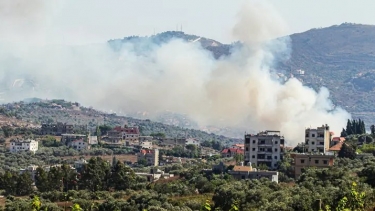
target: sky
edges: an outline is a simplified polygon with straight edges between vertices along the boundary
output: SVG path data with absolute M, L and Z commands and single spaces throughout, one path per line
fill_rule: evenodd
M 43 18 L 46 29 L 45 33 L 49 43 L 80 44 L 103 42 L 110 39 L 134 35 L 144 36 L 171 30 L 181 29 L 186 33 L 199 35 L 214 39 L 223 43 L 230 43 L 236 40 L 232 35 L 232 28 L 236 20 L 238 12 L 246 0 L 229 1 L 217 0 L 191 0 L 187 1 L 173 0 L 155 0 L 151 1 L 141 0 L 134 1 L 126 0 L 112 0 L 108 1 L 94 0 L 66 0 L 44 8 L 48 11 Z M 314 28 L 325 27 L 346 22 L 368 24 L 375 24 L 375 15 L 372 10 L 375 6 L 375 1 L 371 0 L 354 1 L 350 0 L 297 0 L 268 0 L 285 20 L 289 27 L 288 34 L 302 32 Z

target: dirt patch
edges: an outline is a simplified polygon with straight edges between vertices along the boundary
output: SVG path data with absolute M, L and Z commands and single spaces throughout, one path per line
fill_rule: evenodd
M 0 196 L 0 207 L 5 207 L 6 198 L 4 196 Z

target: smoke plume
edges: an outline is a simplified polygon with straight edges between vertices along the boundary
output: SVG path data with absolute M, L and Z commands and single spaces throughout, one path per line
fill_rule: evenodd
M 337 134 L 350 116 L 346 111 L 333 105 L 330 100 L 328 89 L 322 88 L 317 92 L 293 78 L 283 83 L 275 80 L 270 70 L 275 61 L 275 56 L 282 55 L 285 60 L 289 54 L 290 46 L 289 37 L 275 39 L 286 34 L 286 25 L 270 5 L 252 1 L 238 13 L 238 23 L 234 26 L 233 35 L 243 43 L 235 48 L 230 56 L 216 59 L 197 42 L 190 42 L 174 39 L 164 44 L 145 43 L 149 48 L 140 54 L 132 41 L 122 46 L 120 51 L 115 51 L 107 44 L 90 45 L 73 47 L 65 46 L 40 46 L 0 44 L 1 50 L 0 55 L 0 80 L 4 86 L 0 90 L 5 101 L 20 100 L 28 97 L 53 98 L 61 98 L 78 102 L 95 108 L 119 111 L 130 113 L 141 111 L 146 111 L 152 116 L 167 110 L 187 115 L 202 126 L 211 125 L 222 127 L 228 126 L 244 128 L 248 131 L 257 131 L 269 129 L 280 130 L 291 146 L 304 140 L 304 129 L 309 126 L 316 127 L 328 123 Z

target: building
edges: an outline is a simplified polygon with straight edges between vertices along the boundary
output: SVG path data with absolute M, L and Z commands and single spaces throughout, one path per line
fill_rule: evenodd
M 200 147 L 200 141 L 196 139 L 192 138 L 188 138 L 187 140 L 186 138 L 185 145 L 195 145 L 196 147 Z
M 246 166 L 243 165 L 243 162 L 240 166 L 236 165 L 233 169 L 234 170 L 228 171 L 228 174 L 232 175 L 233 178 L 238 180 L 243 179 L 251 179 L 249 180 L 257 179 L 266 178 L 274 182 L 278 183 L 278 175 L 279 175 L 277 171 L 260 171 L 256 169 L 252 168 L 251 163 L 250 163 Z
M 321 127 L 313 128 L 307 128 L 305 131 L 305 147 L 307 152 L 316 152 L 325 153 L 329 149 L 331 142 L 330 144 L 331 138 L 331 134 L 329 130 L 329 126 L 327 125 L 322 125 Z
M 86 164 L 88 164 L 88 163 L 85 159 L 81 159 L 74 162 L 74 168 L 78 170 L 76 171 L 81 171 Z
M 258 166 L 263 164 L 268 166 L 269 168 L 274 169 L 277 167 L 277 163 L 282 160 L 283 153 L 282 150 L 284 146 L 284 137 L 280 135 L 280 131 L 274 131 L 266 130 L 268 131 L 261 132 L 256 135 L 249 134 L 245 134 L 245 141 L 244 145 L 245 147 L 244 160 L 246 164 L 252 163 Z
M 85 139 L 76 139 L 78 140 L 71 141 L 68 145 L 68 146 L 73 148 L 77 150 L 79 150 L 90 149 L 90 145 L 88 143 Z
M 149 166 L 158 166 L 159 164 L 159 150 L 157 149 L 152 150 L 142 149 L 137 155 L 137 162 L 140 163 L 144 162 Z
M 221 151 L 221 156 L 224 157 L 233 157 L 237 154 L 244 154 L 244 150 L 236 148 L 226 148 Z
M 244 150 L 244 144 L 236 144 L 232 145 L 232 148 L 235 148 Z
M 110 131 L 108 131 L 107 135 L 110 142 L 115 143 L 117 143 L 124 140 L 128 142 L 135 142 L 139 141 L 140 132 L 138 127 L 136 126 L 129 126 L 125 124 L 125 126 L 124 127 L 118 126 L 114 128 Z
M 174 174 L 166 173 L 165 172 L 158 169 L 156 170 L 152 169 L 151 168 L 150 173 L 136 172 L 135 171 L 135 175 L 139 176 L 146 177 L 147 181 L 150 182 L 154 182 L 162 178 L 165 179 L 173 178 L 174 176 Z
M 333 146 L 329 148 L 329 152 L 331 152 L 335 155 L 337 155 L 341 149 L 343 144 L 345 143 L 343 142 L 339 142 Z
M 28 166 L 28 167 L 24 169 L 20 169 L 19 172 L 21 174 L 26 173 L 24 172 L 28 172 L 31 176 L 31 178 L 34 182 L 35 181 L 36 171 L 39 166 L 33 165 L 32 165 Z M 64 165 L 60 164 L 55 164 L 57 165 L 53 165 L 49 166 L 50 165 L 44 166 L 40 166 L 40 168 L 42 168 L 47 172 L 49 172 L 51 168 L 60 168 Z M 77 170 L 74 167 L 70 166 L 69 166 L 71 170 Z
M 341 142 L 344 142 L 345 140 L 345 138 L 343 137 L 333 137 L 331 141 L 330 147 L 331 145 L 331 147 Z
M 9 148 L 10 152 L 28 151 L 30 151 L 34 153 L 38 150 L 38 143 L 37 141 L 28 139 L 29 140 L 14 140 L 10 141 L 10 146 Z
M 314 167 L 319 168 L 327 168 L 334 165 L 334 157 L 333 155 L 319 154 L 299 154 L 295 153 L 297 154 L 291 154 L 291 157 L 293 160 L 292 164 L 294 173 L 296 179 L 301 175 L 304 168 Z
M 65 145 L 73 148 L 78 150 L 89 149 L 90 147 L 89 143 L 88 136 L 80 134 L 62 134 L 61 143 Z
M 186 142 L 186 138 L 160 138 L 162 139 L 158 139 L 160 147 L 161 146 L 171 146 L 169 147 L 178 146 L 185 146 Z
M 89 136 L 89 145 L 97 145 L 98 143 L 98 137 L 96 136 Z
M 139 147 L 140 145 L 141 149 L 153 149 L 153 145 L 152 141 L 140 141 Z
M 58 122 L 57 123 L 49 124 L 46 123 L 42 124 L 40 133 L 43 135 L 52 135 L 59 136 L 63 134 L 72 134 L 76 132 L 77 131 L 83 132 L 87 131 L 87 127 L 83 125 L 76 125 Z

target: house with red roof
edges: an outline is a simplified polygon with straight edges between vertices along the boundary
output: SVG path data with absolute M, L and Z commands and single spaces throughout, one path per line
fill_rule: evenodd
M 233 157 L 237 154 L 244 154 L 244 150 L 243 149 L 235 148 L 226 148 L 222 150 L 221 153 L 222 157 Z

